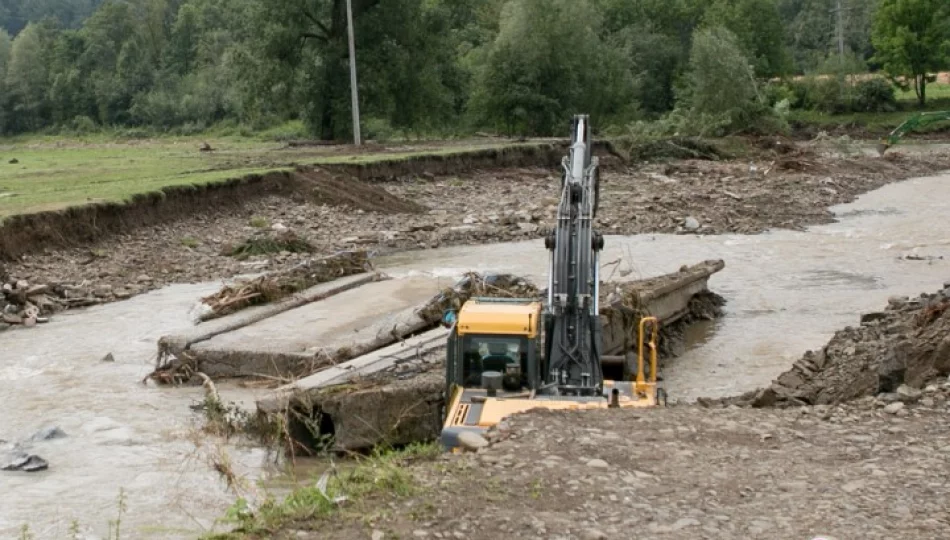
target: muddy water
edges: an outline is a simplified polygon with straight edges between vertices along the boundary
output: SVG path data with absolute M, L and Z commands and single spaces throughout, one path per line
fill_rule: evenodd
M 198 447 L 190 441 L 194 430 L 190 405 L 201 399 L 200 389 L 163 389 L 139 383 L 153 367 L 156 341 L 161 335 L 190 326 L 186 312 L 198 298 L 218 288 L 213 285 L 176 286 L 119 303 L 58 315 L 47 325 L 0 333 L 0 438 L 10 440 L 24 439 L 43 426 L 59 426 L 68 437 L 34 444 L 31 451 L 50 461 L 50 470 L 38 474 L 0 472 L 0 538 L 16 538 L 23 523 L 28 524 L 35 538 L 66 538 L 71 521 L 78 520 L 81 531 L 91 538 L 107 538 L 110 520 L 116 519 L 120 490 L 124 490 L 127 512 L 122 518 L 122 538 L 192 538 L 210 527 L 234 499 L 225 491 L 223 482 L 208 467 L 207 458 L 220 450 L 213 446 Z M 261 450 L 220 447 L 229 454 L 239 472 L 254 473 L 267 462 Z M 100 361 L 109 351 L 116 358 L 114 363 Z
M 671 362 L 664 370 L 665 384 L 672 398 L 691 400 L 703 396 L 714 397 L 734 394 L 767 384 L 807 350 L 821 347 L 837 328 L 858 323 L 859 313 L 883 308 L 890 295 L 914 295 L 935 290 L 950 279 L 950 183 L 950 176 L 916 179 L 891 185 L 861 197 L 858 201 L 831 209 L 839 216 L 839 223 L 815 227 L 805 232 L 780 231 L 754 236 L 727 235 L 713 236 L 644 235 L 633 237 L 607 237 L 602 263 L 622 262 L 602 269 L 602 279 L 618 279 L 622 270 L 628 280 L 677 270 L 679 266 L 713 258 L 723 258 L 727 267 L 710 280 L 710 286 L 728 299 L 725 319 L 690 331 L 692 345 L 686 355 Z M 471 268 L 482 271 L 507 271 L 527 274 L 545 284 L 547 256 L 541 241 L 454 248 L 394 256 L 382 263 L 395 275 L 420 273 L 451 274 Z M 927 260 L 907 260 L 908 255 Z
M 200 399 L 200 389 L 160 389 L 138 383 L 151 369 L 158 337 L 189 327 L 187 312 L 197 298 L 216 289 L 213 285 L 172 287 L 124 302 L 61 315 L 46 326 L 0 333 L 0 439 L 20 439 L 49 424 L 61 427 L 69 437 L 33 445 L 33 451 L 51 461 L 50 471 L 34 474 L 0 472 L 0 538 L 16 537 L 21 524 L 29 523 L 35 538 L 63 538 L 72 519 L 92 537 L 106 537 L 110 520 L 115 518 L 120 488 L 125 491 L 127 511 L 122 519 L 124 538 L 192 538 L 209 528 L 234 498 L 207 465 L 207 456 L 226 450 L 237 472 L 253 480 L 274 474 L 261 450 L 214 446 L 205 439 L 198 448 L 192 441 L 194 416 L 188 406 Z M 633 279 L 677 270 L 678 266 L 711 258 L 724 258 L 727 268 L 712 278 L 711 286 L 729 300 L 723 320 L 691 330 L 692 349 L 665 368 L 666 385 L 672 398 L 728 395 L 766 384 L 809 348 L 820 347 L 837 328 L 857 322 L 859 312 L 882 308 L 889 295 L 932 291 L 950 278 L 950 183 L 948 176 L 913 180 L 884 188 L 836 209 L 842 221 L 803 232 L 776 232 L 762 235 L 701 237 L 665 235 L 608 238 L 603 262 L 621 261 L 603 269 L 603 279 Z M 544 283 L 547 257 L 541 241 L 454 248 L 392 256 L 380 262 L 392 276 L 433 275 L 451 278 L 469 270 L 522 272 Z M 222 389 L 225 398 L 249 403 L 256 395 L 249 390 Z M 907 255 L 945 258 L 917 261 L 900 258 Z M 117 362 L 103 364 L 101 357 L 111 351 Z M 366 297 L 367 310 L 372 310 L 373 298 Z

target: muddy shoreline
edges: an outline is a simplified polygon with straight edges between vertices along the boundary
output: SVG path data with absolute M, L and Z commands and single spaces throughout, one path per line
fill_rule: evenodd
M 301 189 L 271 175 L 233 184 L 232 190 L 259 190 L 241 197 L 242 204 L 209 207 L 194 190 L 183 196 L 191 200 L 171 221 L 147 225 L 161 214 L 154 205 L 128 232 L 120 211 L 112 223 L 114 232 L 96 241 L 91 233 L 77 236 L 91 240 L 67 248 L 48 248 L 7 263 L 6 270 L 17 279 L 79 288 L 92 304 L 120 300 L 173 283 L 193 283 L 285 269 L 309 258 L 349 249 L 367 249 L 378 254 L 455 245 L 481 244 L 541 238 L 551 225 L 559 192 L 559 171 L 550 162 L 563 150 L 555 145 L 525 154 L 484 152 L 479 161 L 444 159 L 436 163 L 446 171 L 455 166 L 466 172 L 442 175 L 427 172 L 433 161 L 412 166 L 411 161 L 351 170 L 371 182 L 350 181 L 356 197 L 337 197 L 340 191 Z M 602 204 L 598 222 L 604 234 L 678 233 L 683 234 L 760 233 L 773 228 L 797 230 L 835 220 L 828 206 L 852 201 L 859 195 L 896 181 L 950 169 L 950 154 L 904 154 L 894 149 L 886 158 L 833 156 L 810 144 L 763 140 L 752 160 L 677 160 L 628 164 L 602 151 Z M 228 255 L 229 249 L 252 238 L 274 234 L 275 230 L 292 232 L 313 246 L 309 253 L 283 252 L 239 258 Z M 380 198 L 419 206 L 419 211 L 407 212 L 404 205 L 379 206 Z M 521 168 L 484 168 L 489 163 L 521 164 Z M 318 183 L 323 172 L 310 173 L 309 181 Z

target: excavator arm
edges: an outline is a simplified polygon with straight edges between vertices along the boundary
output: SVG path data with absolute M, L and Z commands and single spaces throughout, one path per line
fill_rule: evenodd
M 588 115 L 578 115 L 573 118 L 570 154 L 565 157 L 561 196 L 555 230 L 544 241 L 550 253 L 548 296 L 545 315 L 545 356 L 548 360 L 542 389 L 558 395 L 591 396 L 601 395 L 603 388 L 603 374 L 600 360 L 602 343 L 601 325 L 599 315 L 599 254 L 603 247 L 603 237 L 592 228 L 598 204 L 598 159 L 591 156 L 591 136 Z
M 916 113 L 898 126 L 878 145 L 878 151 L 881 156 L 892 146 L 898 143 L 903 136 L 916 129 L 938 122 L 950 120 L 950 111 L 934 111 L 928 112 Z

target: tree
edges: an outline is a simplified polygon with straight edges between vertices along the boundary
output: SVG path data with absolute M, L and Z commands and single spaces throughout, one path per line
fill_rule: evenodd
M 759 94 L 753 69 L 737 37 L 730 30 L 715 26 L 697 29 L 693 41 L 685 84 L 680 91 L 677 107 L 684 131 L 705 135 L 718 131 L 727 130 L 735 132 L 752 130 L 765 132 L 774 131 L 773 122 L 774 115 Z
M 480 70 L 472 105 L 473 112 L 482 122 L 529 134 L 554 134 L 568 122 L 572 114 L 584 112 L 591 114 L 594 125 L 604 126 L 614 121 L 629 119 L 638 108 L 635 99 L 636 81 L 632 74 L 629 57 L 601 40 L 602 18 L 592 2 L 587 0 L 513 0 L 506 5 L 502 16 L 499 34 L 490 47 L 486 65 Z
M 5 85 L 9 92 L 10 108 L 15 115 L 9 119 L 15 130 L 35 130 L 45 126 L 48 116 L 48 107 L 47 94 L 49 87 L 49 78 L 47 57 L 50 43 L 51 30 L 43 25 L 30 23 L 17 35 L 12 44 Z
M 721 26 L 731 31 L 735 36 L 745 52 L 753 61 L 757 75 L 761 77 L 769 77 L 782 74 L 786 71 L 789 63 L 786 52 L 783 34 L 784 30 L 775 0 L 717 0 L 706 12 L 703 20 L 704 24 L 712 26 Z
M 911 79 L 921 108 L 926 104 L 926 85 L 934 79 L 931 74 L 947 67 L 950 62 L 950 4 L 945 0 L 881 0 L 874 21 L 872 41 L 877 51 L 874 60 L 881 63 L 886 73 L 903 88 L 910 86 L 906 79 Z
M 12 46 L 12 41 L 8 33 L 2 28 L 0 28 L 0 135 L 6 131 L 6 116 L 8 95 L 5 82 Z

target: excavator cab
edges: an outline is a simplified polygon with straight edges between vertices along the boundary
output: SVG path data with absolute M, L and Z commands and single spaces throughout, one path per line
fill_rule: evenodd
M 466 302 L 459 313 L 448 340 L 447 370 L 447 390 L 454 386 L 477 391 L 488 391 L 483 382 L 484 374 L 500 373 L 502 391 L 507 392 L 521 392 L 536 389 L 540 378 L 538 330 L 541 308 L 540 302 L 529 299 L 474 298 Z

